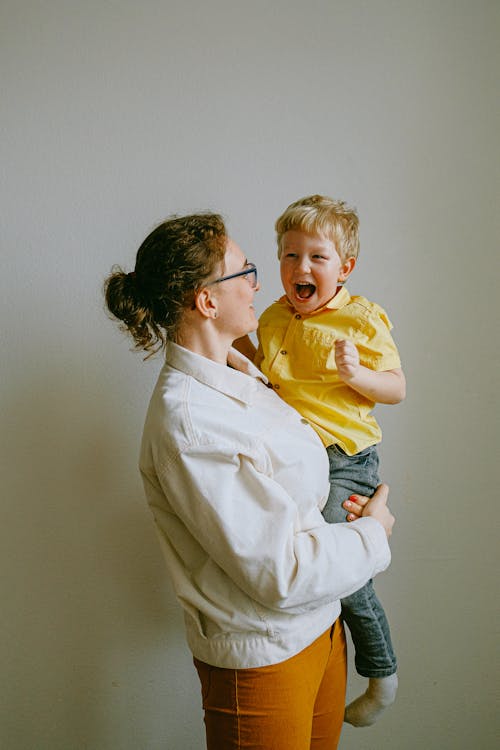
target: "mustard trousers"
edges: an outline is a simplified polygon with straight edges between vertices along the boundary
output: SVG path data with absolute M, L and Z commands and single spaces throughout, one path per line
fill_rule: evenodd
M 344 715 L 347 669 L 345 636 L 342 624 L 338 619 L 332 627 L 299 654 L 281 663 L 260 668 L 242 669 L 227 669 L 214 667 L 194 659 L 201 685 L 207 743 L 207 750 L 336 750 L 339 741 Z

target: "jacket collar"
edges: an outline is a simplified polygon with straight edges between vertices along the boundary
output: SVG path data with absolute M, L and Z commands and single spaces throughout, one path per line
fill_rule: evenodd
M 250 360 L 233 348 L 229 352 L 227 366 L 223 365 L 191 351 L 169 340 L 166 347 L 166 365 L 185 373 L 207 386 L 248 404 L 252 403 L 256 389 L 263 384 L 267 385 L 268 380 Z

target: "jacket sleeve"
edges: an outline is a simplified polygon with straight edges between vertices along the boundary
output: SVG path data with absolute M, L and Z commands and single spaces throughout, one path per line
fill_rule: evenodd
M 372 518 L 364 518 L 349 524 L 326 524 L 318 508 L 313 508 L 305 518 L 300 516 L 296 502 L 260 464 L 257 456 L 237 454 L 211 444 L 188 448 L 159 473 L 159 477 L 169 513 L 174 513 L 185 528 L 183 545 L 191 544 L 199 551 L 195 554 L 178 548 L 178 556 L 195 560 L 197 565 L 215 564 L 251 598 L 268 608 L 296 612 L 311 610 L 356 591 L 370 578 L 386 568 L 391 560 L 384 528 Z

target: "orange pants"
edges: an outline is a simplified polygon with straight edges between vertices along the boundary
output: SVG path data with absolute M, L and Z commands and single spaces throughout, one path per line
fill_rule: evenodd
M 240 669 L 228 669 L 213 667 L 194 659 L 201 683 L 207 742 L 207 750 L 335 750 L 339 741 L 344 715 L 347 668 L 345 635 L 342 624 L 338 619 L 334 626 L 296 656 L 277 664 L 260 668 Z

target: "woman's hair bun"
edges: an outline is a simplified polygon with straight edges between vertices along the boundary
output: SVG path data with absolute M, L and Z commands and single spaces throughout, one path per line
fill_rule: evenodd
M 112 315 L 121 322 L 121 328 L 133 337 L 136 348 L 152 354 L 164 344 L 161 332 L 155 324 L 147 305 L 138 290 L 137 277 L 135 271 L 126 273 L 119 267 L 115 266 L 104 284 L 104 294 L 107 308 Z
M 221 215 L 209 212 L 181 217 L 173 216 L 158 225 L 145 239 L 137 252 L 134 270 L 127 273 L 118 266 L 114 266 L 104 285 L 104 293 L 107 307 L 111 314 L 121 322 L 121 328 L 133 337 L 136 348 L 146 351 L 149 356 L 163 347 L 168 339 L 174 340 L 186 310 L 193 308 L 196 291 L 206 280 L 223 267 L 228 235 Z

